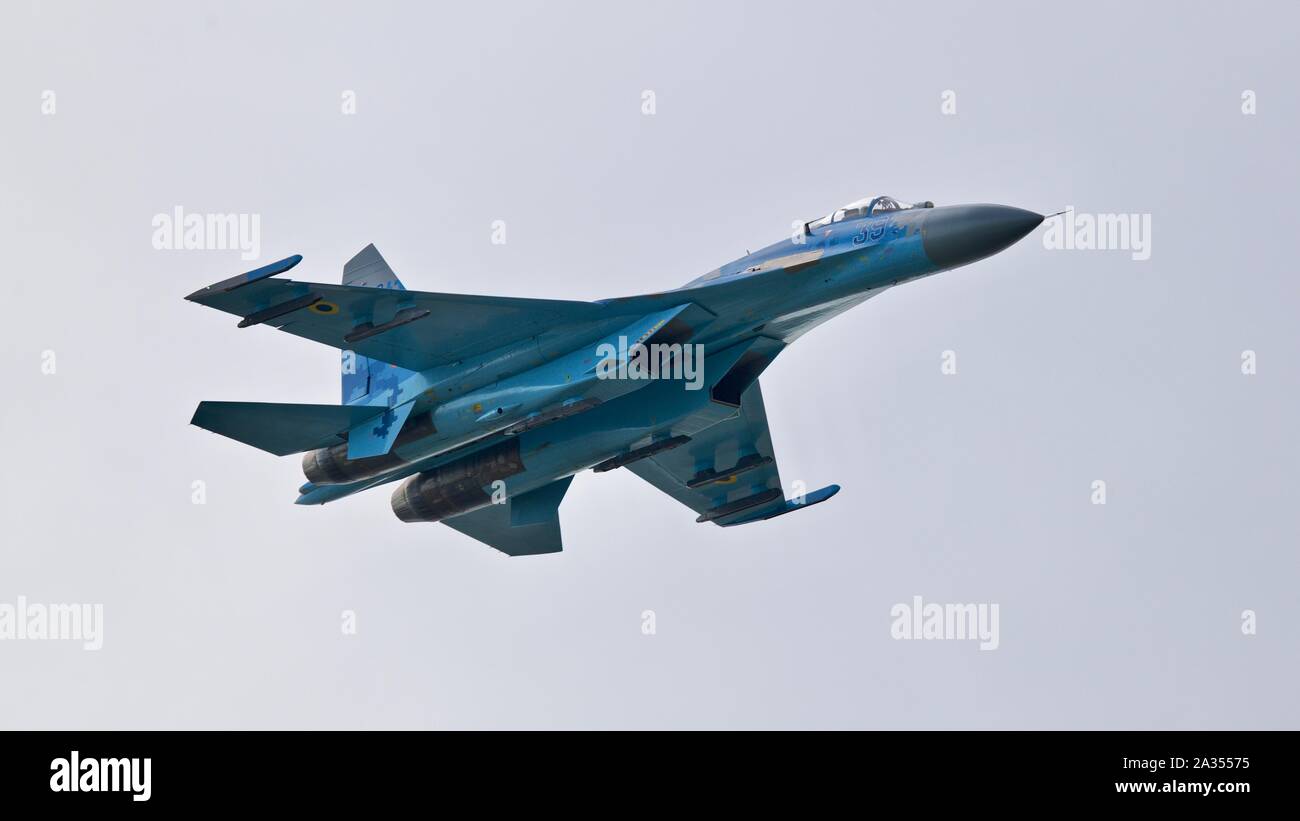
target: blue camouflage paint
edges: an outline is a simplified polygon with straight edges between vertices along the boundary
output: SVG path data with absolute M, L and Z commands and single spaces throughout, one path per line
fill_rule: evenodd
M 446 523 L 513 556 L 560 550 L 557 510 L 572 474 L 626 454 L 627 469 L 700 514 L 698 520 L 729 526 L 768 519 L 825 501 L 840 489 L 835 484 L 788 499 L 777 468 L 758 378 L 782 350 L 809 330 L 891 287 L 983 258 L 1013 243 L 1042 221 L 1039 214 L 1001 206 L 906 207 L 882 197 L 850 204 L 797 233 L 723 265 L 676 290 L 584 303 L 408 292 L 372 244 L 345 265 L 342 287 L 271 279 L 265 268 L 250 273 L 236 290 L 202 289 L 188 299 L 242 316 L 316 295 L 336 311 L 298 311 L 266 324 L 343 349 L 343 404 L 387 409 L 338 434 L 334 447 L 317 444 L 329 409 L 295 405 L 298 416 L 312 420 L 312 439 L 301 438 L 310 481 L 301 488 L 298 504 L 320 504 L 403 479 L 428 509 L 447 509 Z M 698 346 L 705 369 L 695 392 L 678 380 L 602 379 L 596 374 L 599 351 L 621 339 Z M 226 419 L 215 405 L 195 424 L 256 445 L 247 421 Z M 341 340 L 356 327 L 377 327 L 409 308 L 427 316 L 355 343 L 355 352 Z M 477 473 L 460 475 L 456 466 L 490 465 L 503 477 L 490 483 Z M 276 450 L 293 449 L 292 424 L 275 438 Z M 454 492 L 432 482 L 459 475 Z M 493 508 L 488 492 L 500 493 L 505 512 Z M 300 257 L 266 267 L 292 268 Z M 258 405 L 259 419 L 275 410 Z M 381 299 L 373 291 L 397 292 Z

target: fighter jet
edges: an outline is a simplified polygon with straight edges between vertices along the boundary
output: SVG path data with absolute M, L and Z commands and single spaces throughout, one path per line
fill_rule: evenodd
M 206 401 L 199 404 L 191 424 L 280 456 L 302 452 L 305 477 L 297 504 L 324 504 L 379 485 L 401 481 L 391 496 L 392 511 L 403 522 L 441 522 L 510 556 L 556 553 L 563 549 L 558 510 L 575 473 L 625 468 L 694 511 L 698 522 L 728 527 L 766 520 L 819 504 L 839 492 L 836 484 L 786 497 L 767 423 L 759 377 L 785 348 L 812 328 L 897 285 L 980 260 L 1011 246 L 1041 223 L 1043 215 L 1012 207 L 982 204 L 939 207 L 880 196 L 858 200 L 793 230 L 790 236 L 711 271 L 675 290 L 589 302 L 449 294 L 407 290 L 372 244 L 345 264 L 341 286 L 279 278 L 301 262 L 299 254 L 202 289 L 185 298 L 240 317 L 239 328 L 265 325 L 342 350 L 342 405 Z

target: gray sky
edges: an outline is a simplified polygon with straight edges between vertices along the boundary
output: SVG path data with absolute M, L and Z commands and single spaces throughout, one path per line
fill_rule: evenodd
M 1300 728 L 1295 420 L 1300 414 L 1294 260 L 1299 12 L 1291 4 L 789 3 L 354 4 L 162 3 L 5 3 L 0 16 L 0 238 L 9 261 L 3 282 L 4 461 L 0 601 L 102 602 L 105 646 L 93 653 L 72 642 L 0 641 L 0 728 L 476 727 Z M 591 300 L 674 287 L 847 201 L 876 192 L 939 203 L 996 202 L 1039 210 L 1151 214 L 1152 258 L 1138 263 L 1125 251 L 1047 251 L 1040 230 L 998 257 L 894 290 L 799 340 L 762 377 L 782 477 L 845 488 L 830 503 L 770 522 L 729 529 L 712 527 L 626 471 L 578 475 L 562 507 L 565 553 L 513 561 L 443 526 L 397 522 L 381 489 L 321 508 L 294 507 L 299 459 L 278 459 L 186 425 L 200 399 L 338 402 L 335 351 L 183 302 L 191 290 L 296 252 L 306 256 L 295 277 L 337 283 L 344 261 L 373 240 L 410 289 Z M 1000 648 L 982 653 L 972 641 L 893 641 L 889 608 L 912 599 L 999 604 Z M 154 250 L 150 220 L 180 204 L 187 211 L 261 215 L 261 260 L 243 261 L 238 250 Z M 507 244 L 490 243 L 492 221 L 506 220 Z M 942 351 L 956 351 L 957 374 L 940 373 Z M 341 611 L 356 611 L 357 634 L 341 632 Z M 1244 609 L 1257 613 L 1257 635 L 1242 635 Z M 943 91 L 956 92 L 956 115 L 940 113 Z M 1091 504 L 1096 479 L 1107 482 L 1107 504 Z M 206 482 L 207 504 L 191 503 L 193 481 Z M 641 633 L 645 609 L 656 611 L 656 635 Z M 356 92 L 356 114 L 341 114 L 343 91 Z M 43 351 L 56 353 L 57 373 L 41 373 Z M 1256 93 L 1257 114 L 1242 114 L 1245 89 Z M 655 114 L 642 114 L 642 91 L 655 91 Z M 1249 348 L 1259 372 L 1240 371 Z

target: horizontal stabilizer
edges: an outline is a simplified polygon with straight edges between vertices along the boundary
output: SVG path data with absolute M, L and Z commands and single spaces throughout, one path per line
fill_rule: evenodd
M 572 480 L 570 476 L 514 498 L 503 504 L 494 504 L 466 514 L 443 520 L 444 524 L 506 554 L 513 556 L 554 553 L 562 551 L 562 538 L 558 514 L 558 507 Z
M 389 410 L 385 407 L 243 402 L 204 401 L 200 403 L 191 420 L 191 424 L 279 456 L 312 450 L 340 442 L 345 433 Z

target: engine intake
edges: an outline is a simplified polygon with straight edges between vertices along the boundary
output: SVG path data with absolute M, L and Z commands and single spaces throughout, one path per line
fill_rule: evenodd
M 394 491 L 391 502 L 395 515 L 404 522 L 433 522 L 481 508 L 491 503 L 491 496 L 486 487 L 498 480 L 520 473 L 525 469 L 519 454 L 519 439 L 510 439 L 441 467 L 410 477 Z

